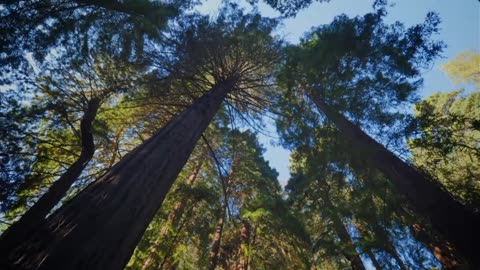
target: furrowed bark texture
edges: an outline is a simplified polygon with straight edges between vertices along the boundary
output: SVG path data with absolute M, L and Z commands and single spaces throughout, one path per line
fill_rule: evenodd
M 0 251 L 2 255 L 0 262 L 0 269 L 103 269 L 123 269 L 146 228 L 163 201 L 167 193 L 187 160 L 200 136 L 208 125 L 235 82 L 231 79 L 218 84 L 186 110 L 177 116 L 151 138 L 127 155 L 99 180 L 91 184 L 25 237 L 18 239 L 16 245 L 7 246 L 0 242 Z
M 435 181 L 431 179 L 403 161 L 396 156 L 361 130 L 342 115 L 325 103 L 322 99 L 315 95 L 309 94 L 309 97 L 317 106 L 335 125 L 354 146 L 354 150 L 363 154 L 368 161 L 390 179 L 396 188 L 409 202 L 417 211 L 431 222 L 432 226 L 457 248 L 462 255 L 469 260 L 475 269 L 480 269 L 480 256 L 478 256 L 477 245 L 480 241 L 480 216 L 458 202 Z
M 0 238 L 0 243 L 9 243 L 27 234 L 33 228 L 39 224 L 61 200 L 65 195 L 73 184 L 81 174 L 93 156 L 95 151 L 94 138 L 92 132 L 92 124 L 96 117 L 100 103 L 98 99 L 93 99 L 88 102 L 84 115 L 81 120 L 80 127 L 81 152 L 79 156 L 76 160 L 52 185 L 47 191 L 32 207 L 23 214 L 21 218 L 5 231 Z

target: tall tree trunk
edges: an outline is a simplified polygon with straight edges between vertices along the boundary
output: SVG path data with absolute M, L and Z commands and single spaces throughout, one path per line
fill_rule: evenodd
M 215 228 L 214 236 L 212 241 L 212 245 L 210 253 L 210 256 L 209 269 L 214 270 L 215 270 L 218 264 L 219 254 L 221 245 L 221 241 L 223 232 L 224 225 L 226 217 L 226 209 L 227 205 L 225 204 L 221 206 L 223 206 L 222 213 L 219 219 Z
M 346 247 L 346 251 L 343 252 L 343 254 L 350 263 L 352 270 L 365 270 L 363 263 L 360 256 L 356 250 L 352 239 L 342 220 L 340 218 L 334 211 L 335 207 L 332 203 L 329 196 L 328 191 L 323 192 L 323 201 L 326 207 L 332 210 L 332 213 L 328 216 L 331 218 L 334 228 L 337 235 L 341 241 Z
M 163 240 L 165 242 L 170 228 L 177 228 L 179 222 L 183 214 L 187 201 L 184 199 L 175 203 L 174 208 L 169 214 L 165 223 L 165 224 L 161 230 L 158 237 L 150 249 L 149 255 L 142 266 L 141 270 L 145 270 L 154 264 L 158 257 L 159 248 Z M 193 185 L 196 180 L 201 168 L 202 164 L 202 160 L 200 160 L 197 165 L 193 173 L 189 177 L 187 181 L 189 185 Z
M 381 265 L 376 258 L 375 254 L 373 252 L 370 248 L 365 248 L 364 250 L 365 252 L 368 256 L 372 262 L 373 266 L 378 270 L 382 270 L 383 269 Z
M 151 138 L 128 154 L 100 179 L 91 184 L 28 234 L 20 236 L 12 243 L 0 242 L 0 269 L 123 269 L 146 228 L 162 203 L 167 193 L 193 150 L 196 143 L 220 107 L 222 102 L 232 88 L 235 80 L 227 80 L 217 84 L 212 90 L 205 94 L 186 110 L 177 116 Z
M 356 251 L 355 246 L 351 237 L 340 218 L 334 214 L 332 216 L 332 220 L 335 227 L 335 231 L 342 242 L 342 243 L 346 245 L 347 249 L 343 254 L 350 262 L 352 270 L 365 270 L 365 268 L 358 252 Z
M 371 248 L 372 247 L 364 247 L 366 248 L 362 248 L 365 253 L 370 259 L 372 263 L 377 270 L 379 270 L 383 269 L 381 265 L 376 258 L 375 254 L 374 253 Z M 369 232 L 367 228 L 366 227 L 367 224 L 358 220 L 355 220 L 354 225 L 362 238 L 366 238 L 369 237 Z
M 309 94 L 310 98 L 317 106 L 351 142 L 356 151 L 363 154 L 368 159 L 371 164 L 377 168 L 392 181 L 396 188 L 410 203 L 420 214 L 428 218 L 434 228 L 453 244 L 476 267 L 480 267 L 480 257 L 476 252 L 477 246 L 480 241 L 480 216 L 458 202 L 436 182 L 401 160 L 382 145 L 374 140 L 342 115 L 326 104 L 322 99 L 315 95 Z
M 429 247 L 433 254 L 437 259 L 444 267 L 446 269 L 466 269 L 469 267 L 465 265 L 464 259 L 458 256 L 456 251 L 450 243 L 441 239 L 425 229 L 425 227 L 418 223 L 411 226 L 410 227 L 415 238 Z
M 402 270 L 407 270 L 410 268 L 408 268 L 400 257 L 397 251 L 394 247 L 392 243 L 390 241 L 389 244 L 390 248 L 387 251 L 394 259 L 397 264 L 400 268 Z
M 68 168 L 51 186 L 46 193 L 42 195 L 38 201 L 22 215 L 22 217 L 4 232 L 0 239 L 1 243 L 6 242 L 15 241 L 16 238 L 27 234 L 31 229 L 36 227 L 51 211 L 61 200 L 66 194 L 72 185 L 81 174 L 94 155 L 95 150 L 94 139 L 92 132 L 92 124 L 96 117 L 100 104 L 100 99 L 95 98 L 88 101 L 86 109 L 80 123 L 80 134 L 81 152 L 77 159 Z
M 241 241 L 240 248 L 239 265 L 238 269 L 241 270 L 248 270 L 249 264 L 248 266 L 249 258 L 249 251 L 251 230 L 251 226 L 249 222 L 246 220 L 242 220 L 242 226 L 240 232 L 240 237 Z

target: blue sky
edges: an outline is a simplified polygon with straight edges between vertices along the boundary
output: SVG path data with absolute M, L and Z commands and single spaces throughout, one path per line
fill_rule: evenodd
M 447 45 L 441 59 L 437 59 L 434 65 L 424 72 L 424 85 L 420 92 L 421 97 L 426 97 L 437 91 L 450 91 L 466 87 L 465 85 L 454 85 L 440 69 L 440 66 L 460 53 L 469 50 L 479 51 L 480 45 L 480 2 L 476 0 L 399 0 L 395 1 L 389 0 L 394 6 L 388 8 L 387 22 L 400 21 L 407 26 L 422 22 L 427 12 L 433 11 L 439 14 L 442 20 L 440 33 L 436 38 L 444 41 Z M 336 15 L 344 13 L 350 16 L 362 15 L 370 11 L 373 0 L 332 0 L 328 3 L 321 3 L 315 2 L 306 9 L 299 12 L 295 18 L 286 19 L 277 33 L 285 38 L 289 43 L 298 43 L 305 32 L 318 25 L 330 23 Z M 259 139 L 266 149 L 265 157 L 280 174 L 279 180 L 283 186 L 289 178 L 289 151 L 275 145 L 278 141 L 273 124 L 267 123 L 267 136 L 260 134 Z M 200 12 L 213 15 L 217 14 L 221 0 L 209 0 L 197 8 Z M 280 15 L 262 2 L 259 8 L 262 15 L 273 17 Z M 249 6 L 242 1 L 243 6 Z

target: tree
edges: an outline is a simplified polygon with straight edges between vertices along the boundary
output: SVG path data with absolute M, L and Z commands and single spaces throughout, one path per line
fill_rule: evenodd
M 363 267 L 362 260 L 368 258 L 386 268 L 406 267 L 413 268 L 427 268 L 438 265 L 425 247 L 413 239 L 409 233 L 400 228 L 411 223 L 404 221 L 400 211 L 401 205 L 390 183 L 382 175 L 372 168 L 356 166 L 361 165 L 351 151 L 351 145 L 335 128 L 317 114 L 309 110 L 313 104 L 306 104 L 300 99 L 301 105 L 288 107 L 289 112 L 302 116 L 284 126 L 289 128 L 282 131 L 282 140 L 294 148 L 291 158 L 293 175 L 287 186 L 288 195 L 299 216 L 305 220 L 312 238 L 314 253 L 320 262 L 330 261 L 334 268 L 346 267 L 345 260 L 353 267 L 359 268 Z M 398 258 L 401 253 L 408 261 Z M 399 246 L 408 246 L 399 252 Z M 317 262 L 322 269 L 327 266 Z
M 229 121 L 225 122 L 225 111 L 221 111 L 205 133 L 205 141 L 199 143 L 188 164 L 183 170 L 181 177 L 169 193 L 165 202 L 157 215 L 162 221 L 152 223 L 133 256 L 128 269 L 212 268 L 212 260 L 218 269 L 235 269 L 280 267 L 287 269 L 292 267 L 303 268 L 307 257 L 303 252 L 309 237 L 302 230 L 302 226 L 290 212 L 280 195 L 280 187 L 276 179 L 277 174 L 262 157 L 263 149 L 257 142 L 255 134 L 248 130 L 243 132 L 229 127 Z M 202 166 L 193 185 L 189 184 L 191 178 L 186 176 L 194 175 L 197 158 L 202 159 Z M 178 216 L 179 202 L 185 210 L 183 217 Z M 177 224 L 170 223 L 173 216 L 180 218 Z M 208 200 L 201 199 L 200 194 L 210 194 Z M 205 159 L 205 151 L 209 151 L 210 158 Z
M 2 52 L 2 60 L 12 64 L 17 65 L 24 61 L 23 54 L 30 51 L 38 61 L 42 61 L 52 48 L 58 48 L 59 44 L 65 47 L 76 47 L 80 52 L 88 53 L 91 48 L 98 50 L 98 47 L 108 47 L 127 57 L 133 52 L 137 53 L 137 58 L 141 58 L 145 39 L 158 39 L 160 35 L 160 30 L 164 28 L 169 18 L 176 16 L 184 8 L 190 5 L 190 1 L 170 1 L 170 4 L 146 0 L 138 1 L 124 1 L 110 0 L 94 1 L 86 0 L 72 1 L 31 0 L 23 2 L 6 1 L 2 5 L 0 25 L 1 31 L 0 47 Z
M 480 88 L 480 73 L 478 68 L 480 65 L 480 53 L 475 53 L 471 51 L 467 51 L 469 52 L 464 52 L 458 55 L 455 59 L 450 61 L 442 66 L 442 68 L 455 83 L 460 83 L 464 82 L 471 83 L 478 89 Z
M 336 127 L 352 144 L 353 150 L 368 158 L 363 166 L 374 167 L 383 173 L 418 212 L 428 217 L 434 228 L 440 232 L 475 264 L 477 257 L 472 253 L 478 234 L 475 228 L 480 225 L 480 217 L 454 199 L 433 180 L 396 156 L 386 148 L 360 129 L 358 125 L 362 125 L 369 130 L 384 131 L 385 125 L 399 125 L 405 118 L 396 108 L 415 99 L 414 94 L 419 85 L 420 68 L 428 64 L 441 51 L 442 45 L 428 38 L 436 32 L 439 21 L 435 14 L 428 14 L 425 23 L 405 29 L 399 23 L 389 26 L 381 22 L 386 12 L 381 8 L 374 13 L 351 19 L 344 16 L 337 17 L 332 24 L 320 27 L 307 36 L 300 47 L 289 50 L 291 60 L 287 61 L 285 68 L 286 87 L 307 96 L 316 106 Z
M 415 104 L 416 118 L 416 124 L 420 132 L 418 136 L 411 139 L 409 143 L 413 155 L 412 160 L 417 167 L 436 177 L 445 188 L 464 203 L 474 208 L 480 206 L 480 169 L 478 165 L 480 161 L 480 150 L 478 146 L 480 135 L 478 124 L 480 120 L 479 106 L 480 102 L 480 93 L 473 93 L 464 97 L 459 90 L 448 93 L 436 93 L 419 103 Z
M 27 236 L 2 239 L 1 250 L 7 254 L 1 263 L 4 267 L 42 268 L 57 267 L 70 269 L 90 267 L 96 268 L 117 269 L 124 267 L 136 245 L 192 151 L 197 141 L 221 105 L 222 101 L 231 93 L 233 96 L 260 89 L 270 77 L 269 68 L 276 60 L 276 44 L 268 34 L 272 27 L 271 21 L 262 20 L 258 15 L 242 16 L 238 10 L 235 17 L 220 17 L 216 25 L 202 18 L 201 23 L 189 28 L 177 49 L 178 62 L 176 75 L 183 79 L 190 77 L 193 86 L 203 86 L 205 94 L 161 129 L 151 138 L 131 152 L 101 178 L 90 185 L 38 226 Z M 112 244 L 116 246 L 115 250 L 110 248 Z M 179 67 L 187 67 L 183 71 Z M 92 261 L 91 256 L 97 257 Z
M 80 152 L 65 169 L 49 188 L 7 231 L 2 234 L 2 239 L 7 239 L 12 236 L 25 234 L 43 220 L 67 193 L 70 188 L 82 173 L 92 158 L 96 149 L 93 134 L 93 125 L 102 104 L 115 97 L 122 92 L 131 91 L 134 87 L 137 76 L 136 70 L 124 63 L 100 56 L 96 56 L 82 61 L 82 63 L 76 62 L 56 70 L 50 70 L 39 84 L 40 90 L 38 98 L 32 106 L 45 109 L 50 115 L 50 121 L 46 120 L 47 124 L 47 132 L 51 137 L 60 136 L 74 137 L 72 144 L 78 144 Z M 68 164 L 71 151 L 78 150 L 73 147 L 65 146 L 72 149 L 59 154 L 48 140 L 38 146 L 39 155 L 31 174 L 26 180 L 26 185 L 30 181 L 40 182 L 45 181 L 42 170 L 48 170 L 50 174 L 59 170 L 57 162 L 53 161 L 55 157 Z
M 283 16 L 287 17 L 291 17 L 296 15 L 298 11 L 307 7 L 315 0 L 292 0 L 282 1 L 269 0 L 265 0 L 263 1 L 274 9 L 280 12 Z M 254 4 L 258 3 L 258 0 L 248 0 L 249 4 Z M 318 2 L 329 2 L 329 0 L 316 0 Z
M 48 142 L 42 144 L 37 130 L 46 126 L 43 113 L 40 108 L 29 108 L 25 104 L 37 103 L 32 98 L 38 91 L 38 73 L 58 68 L 57 64 L 65 68 L 70 58 L 87 59 L 93 55 L 107 54 L 114 58 L 122 58 L 124 62 L 134 60 L 139 62 L 143 56 L 145 40 L 158 40 L 169 19 L 179 14 L 182 9 L 190 5 L 188 1 L 181 3 L 171 2 L 167 4 L 144 1 L 55 1 L 33 0 L 20 2 L 16 1 L 4 1 L 0 13 L 0 22 L 2 34 L 0 40 L 2 67 L 1 85 L 13 88 L 8 91 L 0 91 L 0 113 L 2 120 L 12 123 L 7 127 L 17 132 L 2 135 L 2 179 L 2 183 L 7 183 L 2 191 L 5 201 L 2 212 L 10 211 L 13 206 L 22 212 L 25 204 L 21 193 L 31 196 L 31 185 L 27 182 L 48 182 L 42 177 L 32 177 L 34 167 L 40 168 L 44 165 L 39 160 L 39 156 L 29 155 L 44 147 Z M 43 161 L 49 159 L 52 166 L 62 167 L 47 155 L 43 153 Z M 59 149 L 61 144 L 64 146 L 73 142 L 61 141 L 68 138 L 64 136 L 56 143 Z M 63 159 L 64 164 L 72 163 L 69 158 L 56 156 L 58 160 Z M 58 169 L 52 169 L 50 178 L 55 178 L 54 174 L 58 173 Z M 73 103 L 63 103 L 64 107 Z M 83 159 L 87 160 L 88 153 Z M 42 132 L 49 133 L 48 129 Z M 43 60 L 48 56 L 48 61 Z

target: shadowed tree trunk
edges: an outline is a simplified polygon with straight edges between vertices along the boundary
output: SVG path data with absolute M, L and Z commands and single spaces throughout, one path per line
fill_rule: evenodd
M 101 178 L 88 186 L 76 196 L 29 233 L 10 242 L 0 242 L 0 269 L 123 269 L 149 223 L 161 205 L 167 193 L 193 150 L 196 143 L 220 107 L 222 102 L 237 81 L 231 79 L 220 82 L 191 106 L 177 116 L 148 140 L 128 154 Z
M 377 270 L 379 270 L 383 269 L 381 265 L 376 258 L 376 257 L 371 247 L 364 247 L 362 249 L 372 262 L 372 263 Z M 356 222 L 355 220 L 354 225 L 359 233 L 360 233 L 361 237 L 364 238 L 369 235 L 365 223 L 357 221 Z
M 94 138 L 92 132 L 92 124 L 96 117 L 100 104 L 100 100 L 95 98 L 88 101 L 86 109 L 80 123 L 80 133 L 81 153 L 72 165 L 62 174 L 40 198 L 34 205 L 23 214 L 21 218 L 5 231 L 0 238 L 2 242 L 8 242 L 13 241 L 20 236 L 26 235 L 31 228 L 35 228 L 50 212 L 61 200 L 66 194 L 72 185 L 81 174 L 93 156 L 95 151 Z
M 332 215 L 332 220 L 335 227 L 335 231 L 337 235 L 340 239 L 343 244 L 347 246 L 347 251 L 343 252 L 343 254 L 350 263 L 352 270 L 365 270 L 365 268 L 359 254 L 356 250 L 353 242 L 348 232 L 340 218 L 336 215 Z
M 157 239 L 151 247 L 150 250 L 149 255 L 142 266 L 141 270 L 145 270 L 152 266 L 158 258 L 158 250 L 163 240 L 165 242 L 170 228 L 177 228 L 179 222 L 182 216 L 185 209 L 186 204 L 186 200 L 182 200 L 175 203 L 174 208 L 169 214 L 165 223 L 165 224 L 161 230 L 159 235 Z M 202 164 L 202 160 L 200 160 L 197 165 L 193 173 L 189 176 L 188 181 L 188 185 L 193 185 L 196 180 L 201 168 Z
M 209 269 L 214 270 L 215 270 L 218 264 L 219 255 L 221 244 L 221 242 L 226 215 L 227 199 L 225 199 L 223 204 L 222 202 L 222 212 L 220 217 L 215 228 L 214 236 L 212 241 L 212 245 L 210 253 L 210 256 Z
M 251 227 L 250 223 L 246 220 L 242 220 L 242 225 L 240 233 L 240 237 L 241 241 L 240 250 L 239 265 L 238 270 L 248 270 L 249 268 L 248 261 L 249 263 L 249 251 L 250 241 L 251 231 Z
M 416 239 L 417 239 L 429 247 L 433 254 L 437 259 L 443 265 L 445 269 L 467 269 L 464 260 L 458 256 L 456 251 L 450 243 L 441 239 L 433 235 L 425 229 L 425 227 L 418 223 L 411 226 L 410 227 Z
M 327 208 L 332 210 L 332 213 L 328 216 L 331 218 L 335 231 L 341 242 L 345 245 L 347 250 L 342 253 L 345 257 L 350 263 L 352 270 L 365 270 L 365 266 L 364 266 L 359 254 L 358 253 L 355 248 L 355 246 L 351 237 L 343 222 L 334 210 L 335 208 L 331 201 L 327 190 L 323 192 L 323 201 L 326 207 Z
M 308 94 L 309 97 L 326 116 L 351 142 L 356 151 L 363 154 L 371 164 L 380 170 L 386 177 L 392 181 L 397 190 L 401 193 L 420 214 L 423 215 L 431 222 L 432 226 L 454 245 L 465 257 L 469 259 L 474 266 L 480 266 L 480 257 L 475 250 L 477 250 L 477 246 L 480 241 L 480 216 L 474 213 L 469 209 L 461 204 L 452 197 L 435 181 L 429 178 L 412 167 L 400 159 L 353 124 L 347 119 L 325 103 L 322 99 L 315 95 Z
M 378 270 L 382 270 L 383 269 L 382 267 L 376 258 L 375 254 L 373 252 L 370 248 L 365 248 L 364 250 L 365 252 L 368 256 L 372 262 L 373 266 Z

